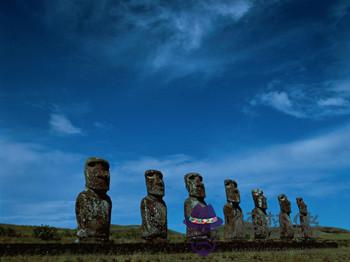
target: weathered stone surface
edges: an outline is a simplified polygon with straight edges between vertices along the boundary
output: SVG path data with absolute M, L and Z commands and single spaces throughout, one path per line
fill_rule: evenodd
M 282 194 L 278 195 L 278 199 L 280 207 L 279 221 L 280 225 L 280 238 L 283 240 L 289 240 L 293 239 L 294 235 L 294 231 L 292 222 L 290 218 L 291 208 L 291 204 L 286 195 Z
M 207 206 L 206 202 L 204 201 L 205 195 L 205 189 L 202 176 L 198 173 L 192 173 L 185 174 L 184 179 L 186 188 L 190 196 L 185 200 L 184 205 L 184 214 L 187 218 L 191 216 L 192 209 L 198 204 L 204 207 Z M 205 232 L 205 233 L 193 230 L 187 227 L 186 230 L 186 236 L 187 240 L 193 240 L 197 239 L 210 238 L 210 232 Z
M 223 210 L 225 218 L 225 224 L 224 235 L 225 239 L 229 240 L 236 239 L 240 239 L 244 238 L 244 228 L 243 215 L 242 211 L 240 207 L 240 193 L 237 187 L 237 182 L 233 180 L 227 179 L 224 182 L 227 200 L 227 202 L 224 207 Z
M 299 213 L 301 232 L 304 239 L 308 239 L 312 237 L 312 231 L 309 222 L 309 214 L 307 208 L 307 206 L 301 197 L 297 197 L 299 198 L 296 198 L 297 205 L 299 209 Z
M 165 203 L 162 199 L 164 195 L 164 187 L 163 176 L 161 172 L 156 170 L 147 170 L 145 173 L 145 177 L 147 189 L 147 196 L 142 199 L 140 209 L 141 209 L 142 225 L 142 238 L 149 241 L 163 241 L 167 239 L 167 208 Z
M 108 241 L 110 228 L 111 216 L 112 202 L 110 198 L 106 193 L 109 189 L 110 180 L 109 163 L 105 160 L 94 157 L 87 159 L 84 172 L 86 184 L 86 189 L 79 194 L 76 200 L 76 217 L 78 226 L 77 235 L 80 241 Z
M 254 189 L 253 191 L 252 189 L 252 196 L 254 201 L 255 207 L 252 211 L 252 219 L 254 231 L 254 238 L 257 239 L 266 239 L 268 238 L 270 234 L 268 226 L 268 219 L 266 211 L 267 209 L 267 201 L 265 196 L 264 195 L 262 190 L 258 189 Z

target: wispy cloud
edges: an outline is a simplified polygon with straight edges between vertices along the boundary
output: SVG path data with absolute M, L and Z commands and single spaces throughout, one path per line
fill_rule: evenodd
M 86 2 L 76 1 L 61 1 L 50 4 L 46 8 L 46 14 L 43 20 L 47 27 L 58 29 L 63 34 L 69 34 L 69 38 L 77 38 L 81 43 L 82 49 L 91 56 L 92 52 L 112 63 L 126 66 L 132 57 L 134 66 L 147 75 L 164 70 L 169 72 L 168 76 L 174 78 L 197 72 L 208 74 L 215 72 L 218 68 L 223 66 L 222 58 L 206 56 L 200 50 L 211 38 L 212 34 L 223 29 L 228 25 L 234 24 L 248 14 L 253 5 L 253 1 L 245 0 L 229 1 L 225 0 L 215 1 L 190 1 L 186 2 L 180 1 L 171 2 L 147 1 L 128 1 L 118 2 L 107 0 Z M 65 23 L 69 23 L 69 31 Z M 130 54 L 125 59 L 125 53 Z M 139 43 L 143 43 L 141 49 Z
M 230 23 L 234 23 L 240 19 L 248 12 L 252 5 L 251 1 L 211 1 L 207 2 L 197 2 L 190 8 L 179 11 L 171 8 L 167 9 L 161 9 L 163 13 L 159 13 L 160 22 L 163 18 L 167 28 L 172 36 L 168 40 L 158 46 L 155 53 L 151 54 L 149 62 L 155 72 L 164 69 L 172 69 L 173 73 L 170 77 L 175 78 L 197 72 L 201 72 L 210 75 L 218 72 L 224 64 L 221 58 L 210 57 L 202 55 L 198 56 L 194 53 L 202 47 L 204 41 L 215 31 L 219 31 L 227 24 L 219 22 L 221 18 L 229 19 Z
M 51 130 L 59 134 L 69 135 L 82 134 L 82 130 L 79 128 L 73 125 L 73 124 L 67 117 L 62 114 L 51 113 L 49 123 Z
M 334 178 L 335 172 L 349 168 L 350 148 L 350 126 L 346 126 L 332 132 L 302 140 L 280 145 L 274 145 L 264 148 L 256 149 L 236 154 L 222 155 L 215 159 L 206 159 L 198 160 L 185 155 L 177 155 L 162 159 L 157 159 L 149 157 L 145 157 L 138 160 L 123 163 L 122 165 L 116 165 L 116 172 L 122 174 L 129 174 L 118 178 L 122 180 L 126 179 L 130 183 L 138 183 L 142 173 L 148 168 L 153 168 L 162 170 L 165 175 L 165 180 L 174 187 L 183 188 L 183 175 L 188 172 L 193 171 L 197 171 L 203 173 L 205 180 L 210 188 L 214 188 L 221 187 L 224 179 L 232 176 L 239 181 L 242 187 L 249 190 L 253 187 L 261 187 L 271 189 L 269 193 L 275 193 L 285 190 L 298 189 L 301 194 L 309 194 L 308 188 L 311 183 L 316 190 L 319 183 L 323 187 L 324 182 Z M 350 187 L 350 181 L 347 181 L 347 188 Z
M 218 1 L 192 1 L 185 5 L 181 3 L 173 4 L 160 4 L 159 2 L 139 1 L 130 1 L 121 6 L 117 7 L 121 9 L 114 14 L 121 15 L 124 21 L 138 28 L 155 33 L 166 33 L 170 36 L 164 39 L 164 46 L 173 45 L 174 48 L 180 48 L 186 51 L 192 51 L 201 47 L 203 39 L 219 26 L 216 22 L 222 17 L 231 19 L 231 23 L 240 19 L 249 11 L 252 6 L 252 1 L 248 0 L 243 0 L 231 1 L 222 0 Z M 141 13 L 137 10 L 140 8 L 147 8 L 148 12 Z
M 102 121 L 104 122 L 99 121 L 95 121 L 93 124 L 96 129 L 103 131 L 109 131 L 113 129 L 114 127 L 114 125 L 108 122 Z
M 340 1 L 335 4 L 336 5 L 332 8 L 331 13 L 337 20 L 335 21 L 338 22 L 342 19 L 347 15 L 348 15 L 348 11 L 350 7 L 350 3 L 346 1 Z
M 79 154 L 53 149 L 40 144 L 19 142 L 7 137 L 0 136 L 0 146 L 2 149 L 0 153 L 0 160 L 2 164 L 0 172 L 0 178 L 2 182 L 0 185 L 0 215 L 1 221 L 6 223 L 41 224 L 47 224 L 59 226 L 71 226 L 74 222 L 74 207 L 72 204 L 77 194 L 84 184 L 82 172 L 84 157 Z
M 346 13 L 346 5 L 340 5 L 329 10 L 326 19 L 316 18 L 313 23 L 292 23 L 293 14 L 287 14 L 279 1 L 229 0 L 187 1 L 113 1 L 109 0 L 93 1 L 60 1 L 47 4 L 42 22 L 50 29 L 54 29 L 66 42 L 71 38 L 79 49 L 73 55 L 84 57 L 86 64 L 93 60 L 95 66 L 99 62 L 114 66 L 134 69 L 143 76 L 157 76 L 171 79 L 184 77 L 190 74 L 200 73 L 202 77 L 215 76 L 228 69 L 232 72 L 251 75 L 252 71 L 266 74 L 270 74 L 305 68 L 304 63 L 317 62 L 323 53 L 334 55 L 337 46 L 333 37 L 336 27 L 333 22 Z M 321 35 L 323 40 L 318 48 L 308 51 L 313 45 L 314 38 Z M 259 70 L 254 69 L 256 57 L 259 57 Z M 240 69 L 239 63 L 247 63 L 253 65 Z M 286 45 L 292 45 L 287 54 L 284 52 Z M 328 7 L 332 5 L 322 5 L 320 9 Z M 291 2 L 284 5 L 294 7 Z M 327 44 L 332 41 L 332 45 Z
M 344 99 L 345 98 L 339 97 L 331 97 L 329 98 L 321 99 L 317 102 L 319 106 L 325 106 L 323 107 L 331 106 L 342 107 L 347 106 L 349 105 L 349 101 Z
M 212 11 L 218 14 L 218 15 L 227 16 L 233 19 L 237 20 L 243 17 L 249 10 L 252 6 L 253 5 L 253 1 L 247 0 L 239 0 L 235 1 L 211 1 L 201 2 L 207 9 Z
M 11 210 L 8 213 L 0 214 L 0 218 L 2 222 L 7 223 L 13 223 L 27 225 L 53 225 L 57 227 L 71 227 L 75 220 L 75 201 L 54 200 L 54 201 L 39 200 L 34 202 L 29 202 L 25 200 L 21 201 L 10 201 L 12 200 L 4 201 L 0 201 L 0 205 L 5 205 Z
M 17 180 L 24 181 L 27 176 L 31 176 L 31 179 L 28 179 L 27 183 L 18 183 L 17 186 L 31 189 L 29 185 L 31 183 L 39 183 L 40 179 L 44 182 L 59 177 L 64 181 L 70 177 L 62 176 L 62 173 L 66 173 L 69 169 L 71 174 L 81 169 L 81 163 L 82 155 L 48 148 L 40 144 L 34 143 L 27 143 L 14 141 L 11 139 L 4 137 L 0 137 L 0 145 L 3 150 L 0 153 L 0 159 L 3 164 L 0 174 L 1 179 L 5 182 L 0 185 L 5 185 L 7 180 L 11 183 Z M 31 170 L 36 170 L 32 175 Z
M 285 86 L 279 82 L 274 81 L 270 83 L 266 90 L 258 94 L 248 102 L 252 107 L 265 106 L 270 107 L 285 114 L 300 118 L 304 118 L 321 119 L 334 116 L 346 115 L 350 115 L 350 81 L 346 80 L 342 80 L 340 81 L 327 81 L 327 82 L 310 85 L 296 85 L 292 86 L 288 85 Z
M 111 159 L 111 189 L 109 193 L 113 200 L 113 222 L 119 224 L 140 224 L 139 203 L 146 193 L 144 174 L 145 169 L 158 169 L 163 172 L 166 188 L 166 200 L 169 210 L 174 210 L 174 215 L 170 218 L 170 227 L 177 225 L 182 216 L 181 207 L 187 194 L 184 184 L 184 174 L 193 171 L 202 173 L 210 202 L 222 203 L 224 196 L 223 181 L 227 178 L 232 178 L 238 181 L 242 194 L 247 195 L 250 190 L 257 187 L 262 188 L 270 199 L 282 192 L 289 194 L 321 198 L 326 195 L 336 195 L 350 190 L 350 182 L 348 176 L 342 176 L 350 167 L 350 126 L 346 125 L 330 132 L 288 143 L 271 145 L 262 148 L 248 149 L 241 152 L 220 154 L 213 158 L 198 159 L 184 154 L 165 156 L 161 158 L 149 157 L 142 157 L 132 160 L 119 162 Z M 2 210 L 0 215 L 1 219 L 7 223 L 16 222 L 36 224 L 49 224 L 59 226 L 75 226 L 74 211 L 74 203 L 76 195 L 84 188 L 83 167 L 84 157 L 80 155 L 51 149 L 38 144 L 19 143 L 5 138 L 0 138 L 1 153 L 0 158 L 2 165 L 0 176 L 2 181 L 0 189 Z M 14 191 L 5 185 L 16 185 L 16 191 Z M 60 214 L 56 215 L 58 209 Z
M 342 79 L 344 80 L 336 81 L 331 82 L 331 84 L 330 91 L 331 91 L 340 95 L 340 96 L 347 97 L 345 98 L 350 97 L 350 79 Z
M 298 111 L 295 109 L 295 105 L 293 103 L 290 99 L 288 93 L 287 93 L 283 91 L 270 91 L 272 92 L 263 93 L 259 95 L 249 103 L 254 106 L 259 105 L 263 105 L 272 107 L 284 113 L 297 117 L 304 117 L 303 113 Z

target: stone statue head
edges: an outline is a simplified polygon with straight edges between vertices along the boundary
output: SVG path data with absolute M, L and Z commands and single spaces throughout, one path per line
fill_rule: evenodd
M 163 175 L 160 171 L 156 170 L 146 170 L 145 173 L 145 179 L 146 183 L 147 191 L 148 194 L 160 197 L 163 197 L 164 195 L 164 188 Z
M 107 192 L 109 189 L 110 180 L 109 165 L 108 161 L 105 160 L 100 158 L 95 157 L 91 157 L 86 160 L 84 173 L 86 182 L 86 187 L 90 189 L 103 192 Z
M 289 214 L 291 213 L 291 204 L 286 195 L 284 194 L 280 194 L 278 197 L 279 202 L 281 211 L 282 212 Z
M 200 198 L 205 198 L 205 188 L 203 182 L 202 183 L 203 179 L 202 176 L 198 173 L 191 172 L 191 173 L 186 174 L 184 177 L 186 188 L 189 193 L 190 196 Z
M 240 195 L 239 191 L 237 187 L 238 186 L 236 181 L 230 179 L 226 179 L 224 182 L 226 194 L 227 200 L 229 202 L 238 203 L 239 205 L 240 201 Z
M 252 196 L 254 201 L 255 207 L 260 208 L 264 210 L 268 209 L 267 208 L 267 200 L 263 193 L 264 192 L 260 189 L 255 189 L 253 190 L 252 191 Z
M 303 200 L 303 198 L 299 197 L 296 198 L 297 205 L 299 209 L 299 212 L 302 214 L 307 214 L 307 206 Z

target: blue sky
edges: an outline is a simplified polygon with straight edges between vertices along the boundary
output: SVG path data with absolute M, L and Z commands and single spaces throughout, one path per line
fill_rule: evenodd
M 145 169 L 160 169 L 164 175 L 169 228 L 183 232 L 183 202 L 187 195 L 183 178 L 185 173 L 195 171 L 203 174 L 207 195 L 206 201 L 212 204 L 220 217 L 226 200 L 223 180 L 228 178 L 237 180 L 242 194 L 242 207 L 245 214 L 253 209 L 252 188 L 262 188 L 268 199 L 269 211 L 278 214 L 277 195 L 285 192 L 292 202 L 293 217 L 297 211 L 295 198 L 302 195 L 312 214 L 318 214 L 320 224 L 350 229 L 348 204 L 350 184 L 350 5 L 348 1 L 259 0 L 213 1 L 108 1 L 24 1 L 1 1 L 0 6 L 0 176 L 0 223 L 8 223 L 76 227 L 74 205 L 77 194 L 84 189 L 83 165 L 86 158 L 92 156 L 103 157 L 111 163 L 111 189 L 109 193 L 113 202 L 112 224 L 140 224 L 139 202 L 146 193 L 144 174 Z

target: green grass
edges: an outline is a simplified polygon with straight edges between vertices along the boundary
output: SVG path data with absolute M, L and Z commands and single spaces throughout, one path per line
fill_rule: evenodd
M 0 242 L 3 243 L 71 243 L 76 240 L 76 231 L 73 229 L 57 228 L 58 240 L 44 241 L 34 237 L 33 234 L 33 230 L 35 226 L 20 225 L 0 224 L 0 228 L 8 228 L 12 229 L 16 232 L 17 236 L 0 236 Z M 141 227 L 137 225 L 119 226 L 121 225 L 111 225 L 110 233 L 110 239 L 114 241 L 114 243 L 133 243 L 142 241 L 141 236 Z M 316 238 L 323 239 L 349 241 L 350 243 L 350 231 L 342 229 L 329 227 L 318 227 L 314 229 L 314 234 Z M 185 238 L 184 234 L 172 230 L 168 230 L 168 240 L 171 242 L 183 242 Z M 279 239 L 279 229 L 273 228 L 271 235 L 271 239 Z M 216 232 L 217 239 L 223 240 L 223 233 L 224 227 L 222 226 Z M 247 238 L 252 239 L 253 235 L 251 226 L 247 224 Z
M 182 254 L 143 254 L 121 255 L 67 255 L 67 254 L 56 256 L 26 256 L 0 257 L 0 261 L 47 261 L 68 262 L 72 261 L 81 262 L 105 262 L 109 261 L 113 262 L 120 261 L 208 261 L 288 261 L 294 262 L 301 261 L 305 261 L 309 262 L 314 261 L 350 261 L 350 231 L 336 228 L 326 227 L 319 227 L 314 229 L 317 239 L 338 241 L 341 247 L 334 249 L 321 249 L 299 250 L 277 251 L 244 251 L 213 253 L 205 257 L 201 257 L 194 253 Z M 1 236 L 0 243 L 71 243 L 75 241 L 75 230 L 60 228 L 56 229 L 61 240 L 47 241 L 43 241 L 33 237 L 33 232 L 34 226 L 25 226 L 0 224 L 0 227 L 7 228 L 11 228 L 16 231 L 16 236 L 9 237 Z M 135 225 L 125 226 L 111 225 L 111 239 L 116 243 L 129 243 L 142 241 L 141 238 L 140 226 Z M 170 242 L 180 242 L 184 241 L 184 235 L 175 231 L 169 230 L 168 238 Z M 274 239 L 278 237 L 278 229 L 273 229 L 272 235 Z M 217 233 L 219 239 L 222 239 L 223 228 L 220 228 Z M 249 229 L 248 233 L 251 237 L 252 233 Z
M 4 224 L 0 224 L 0 227 L 7 229 L 8 228 L 12 229 L 16 232 L 17 236 L 0 236 L 0 243 L 73 243 L 76 239 L 76 230 L 63 228 L 57 228 L 57 232 L 59 239 L 55 240 L 48 241 L 44 241 L 34 237 L 33 232 L 35 226 L 18 225 Z M 115 243 L 133 243 L 142 241 L 141 234 L 141 227 L 137 225 L 119 226 L 121 225 L 111 225 L 110 232 L 110 239 Z M 183 242 L 185 239 L 185 235 L 172 230 L 168 230 L 168 240 L 172 242 Z
M 110 231 L 111 235 L 111 239 L 122 241 L 139 241 L 141 238 L 141 227 L 138 225 L 111 225 Z M 17 236 L 15 237 L 7 237 L 8 240 L 17 241 L 21 242 L 24 241 L 39 241 L 38 239 L 34 239 L 33 234 L 33 229 L 37 226 L 4 224 L 0 224 L 0 228 L 8 228 L 12 229 L 16 232 Z M 350 240 L 350 231 L 343 229 L 328 227 L 317 227 L 313 229 L 316 237 L 324 239 L 346 239 Z M 62 241 L 68 241 L 75 239 L 76 229 L 57 228 L 57 231 Z M 184 234 L 172 230 L 168 230 L 168 237 L 170 241 L 180 241 L 184 240 Z M 279 228 L 272 228 L 271 239 L 279 239 Z M 246 227 L 247 234 L 251 240 L 253 236 L 251 225 L 247 224 Z M 217 231 L 217 235 L 219 239 L 223 240 L 223 232 L 224 228 L 222 225 Z
M 136 225 L 125 226 L 113 225 L 112 224 L 110 231 L 111 235 L 110 239 L 114 241 L 114 243 L 133 243 L 142 241 L 141 234 L 141 227 Z M 185 238 L 184 234 L 171 230 L 168 230 L 168 240 L 172 242 L 182 242 L 186 239 Z

